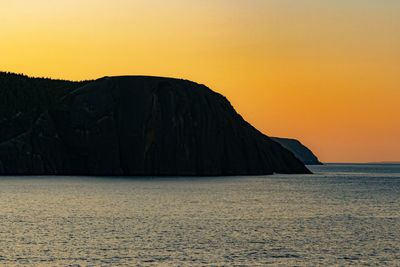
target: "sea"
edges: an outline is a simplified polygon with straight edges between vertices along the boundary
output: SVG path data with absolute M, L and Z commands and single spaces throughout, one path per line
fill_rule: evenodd
M 323 166 L 309 166 L 314 175 L 288 175 L 221 177 L 124 177 L 66 177 L 44 176 L 0 177 L 0 266 L 400 266 L 400 164 L 328 164 Z

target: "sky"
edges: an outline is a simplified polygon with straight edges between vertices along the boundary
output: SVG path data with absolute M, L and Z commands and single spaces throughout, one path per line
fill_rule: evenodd
M 245 119 L 267 135 L 297 138 L 310 148 L 325 162 L 361 162 L 400 161 L 400 0 L 159 0 L 9 0 L 0 0 L 0 69 L 34 76 L 81 80 L 117 75 L 147 75 L 183 78 L 201 83 L 226 96 Z

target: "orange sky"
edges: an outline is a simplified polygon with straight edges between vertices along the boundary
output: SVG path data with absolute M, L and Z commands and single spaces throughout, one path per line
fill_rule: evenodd
M 228 97 L 239 113 L 267 135 L 298 138 L 311 148 L 324 162 L 400 161 L 400 1 L 394 0 L 170 0 L 38 0 L 32 1 L 15 0 L 0 2 L 0 70 L 66 79 L 88 79 L 107 75 L 142 74 L 184 78 L 203 83 Z

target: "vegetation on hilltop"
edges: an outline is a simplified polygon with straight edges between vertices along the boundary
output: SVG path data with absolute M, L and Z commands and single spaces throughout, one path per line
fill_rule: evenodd
M 6 72 L 0 72 L 0 120 L 16 116 L 21 113 L 33 112 L 34 113 L 51 108 L 51 106 L 56 104 L 63 95 L 71 90 L 75 89 L 87 83 L 87 81 L 75 82 L 63 80 L 58 80 L 47 78 L 32 78 L 25 75 Z

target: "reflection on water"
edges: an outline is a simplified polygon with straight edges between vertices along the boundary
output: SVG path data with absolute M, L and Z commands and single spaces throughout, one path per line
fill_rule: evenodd
M 393 265 L 400 264 L 400 165 L 329 165 L 313 167 L 314 175 L 202 178 L 132 178 L 38 177 L 0 177 L 0 265 L 11 265 L 26 264 L 45 266 L 86 265 L 120 266 L 143 265 L 229 265 L 235 263 L 239 265 L 346 265 L 350 264 Z

